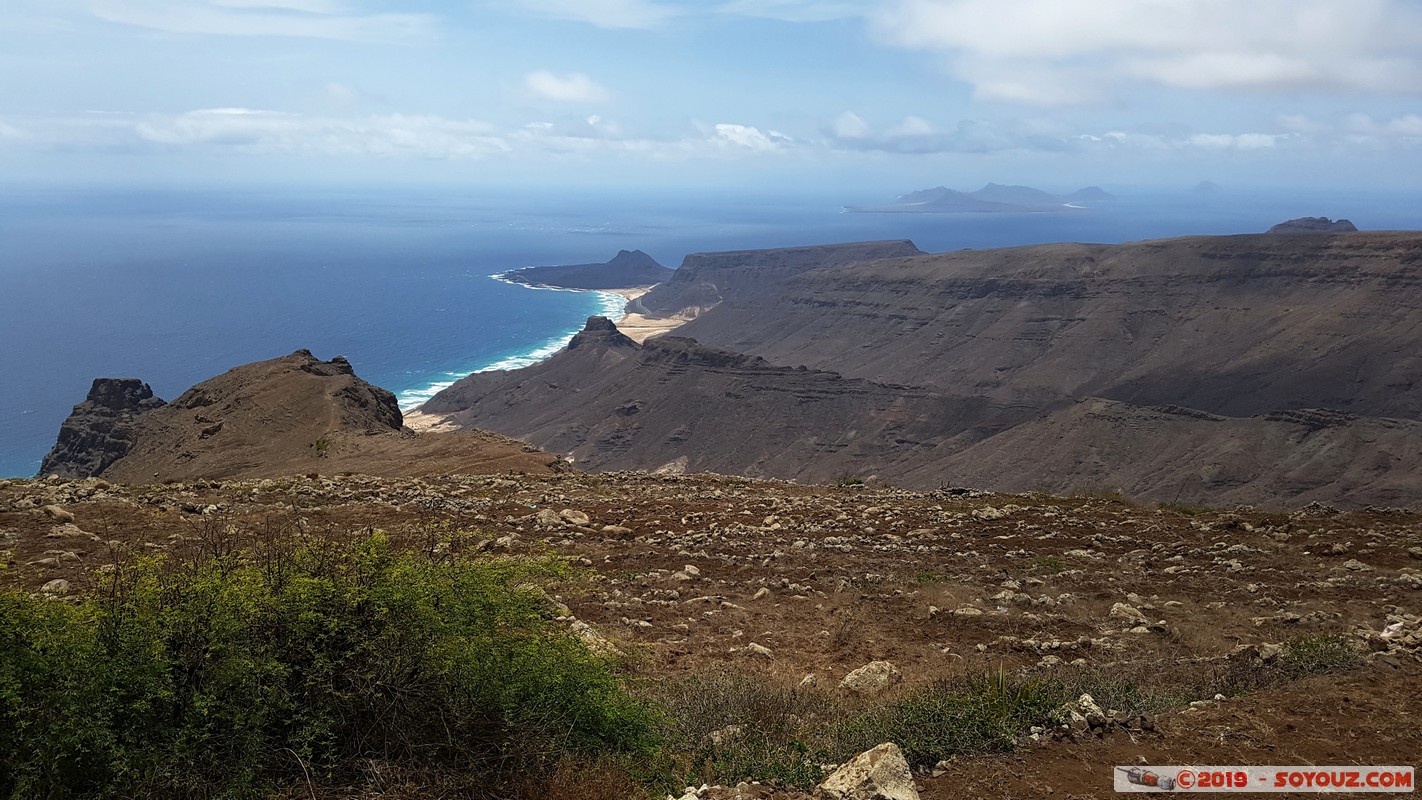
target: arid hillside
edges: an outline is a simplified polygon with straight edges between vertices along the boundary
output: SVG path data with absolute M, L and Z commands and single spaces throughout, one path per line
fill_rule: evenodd
M 1059 726 L 1016 729 L 1009 744 L 969 750 L 940 767 L 918 763 L 921 797 L 1109 797 L 1114 764 L 1413 764 L 1422 742 L 1414 717 L 1422 676 L 1422 519 L 1410 514 L 1337 511 L 1320 506 L 1289 514 L 1136 506 L 1111 498 L 802 486 L 727 477 L 571 474 L 558 476 L 318 477 L 127 486 L 96 480 L 0 481 L 0 581 L 59 599 L 87 590 L 105 565 L 139 553 L 179 557 L 232 546 L 233 537 L 340 537 L 377 527 L 403 546 L 437 553 L 453 540 L 471 554 L 554 555 L 588 571 L 558 590 L 559 622 L 588 640 L 627 654 L 634 684 L 670 707 L 691 754 L 703 745 L 744 760 L 711 762 L 697 779 L 729 786 L 701 796 L 803 798 L 765 771 L 786 767 L 773 742 L 796 740 L 813 748 L 861 747 L 836 721 L 867 713 L 910 713 L 937 681 L 975 680 L 1002 672 L 1022 686 L 1064 686 L 1071 700 Z M 875 661 L 888 662 L 882 682 L 851 690 L 845 679 Z M 774 737 L 751 757 L 731 731 L 753 729 Z M 324 785 L 316 778 L 319 798 L 367 796 Z M 1086 691 L 1101 715 L 1077 700 Z

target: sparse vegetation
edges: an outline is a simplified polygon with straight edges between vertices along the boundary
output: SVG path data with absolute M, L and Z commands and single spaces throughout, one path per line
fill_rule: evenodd
M 1062 573 L 1067 569 L 1067 564 L 1061 559 L 1056 557 L 1048 556 L 1034 559 L 1032 563 L 1033 570 L 1039 573 L 1050 575 L 1056 575 Z
M 1185 503 L 1173 502 L 1161 503 L 1157 506 L 1160 510 L 1179 514 L 1186 516 L 1197 516 L 1211 512 L 1210 507 Z

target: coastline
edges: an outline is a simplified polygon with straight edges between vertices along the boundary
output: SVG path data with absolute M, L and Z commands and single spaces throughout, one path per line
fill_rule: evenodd
M 650 337 L 669 332 L 679 327 L 688 320 L 679 318 L 657 318 L 626 312 L 629 303 L 647 293 L 653 286 L 592 290 L 538 285 L 506 279 L 505 272 L 489 276 L 496 280 L 532 289 L 554 291 L 587 292 L 603 295 L 603 311 L 610 311 L 614 306 L 618 309 L 614 322 L 623 333 L 640 344 Z M 548 358 L 565 347 L 568 339 L 578 331 L 574 330 L 566 335 L 558 337 L 524 355 L 505 359 L 469 373 L 514 369 L 532 365 Z M 421 409 L 424 404 L 422 400 L 408 409 L 402 408 L 404 426 L 418 432 L 436 432 L 460 430 L 459 426 L 444 415 L 424 413 Z M 436 387 L 445 388 L 455 382 L 456 378 L 447 382 L 436 382 L 418 393 L 423 395 Z M 408 396 L 414 390 L 401 393 Z

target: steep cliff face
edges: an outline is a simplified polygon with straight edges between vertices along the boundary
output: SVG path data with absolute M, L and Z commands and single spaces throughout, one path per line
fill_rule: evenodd
M 878 381 L 924 385 L 957 394 L 981 395 L 1001 404 L 1035 407 L 1094 395 L 1144 405 L 1177 404 L 1236 417 L 1292 408 L 1334 408 L 1367 416 L 1422 417 L 1422 233 L 1357 233 L 1298 236 L 1265 235 L 1188 238 L 1118 245 L 1056 245 L 941 254 L 854 264 L 793 275 L 771 292 L 739 292 L 676 331 L 712 346 L 762 355 L 776 364 L 802 364 Z
M 521 437 L 545 450 L 570 457 L 576 467 L 595 470 L 667 468 L 676 471 L 709 471 L 826 481 L 842 474 L 889 470 L 906 453 L 952 440 L 971 441 L 1004 428 L 1015 417 L 980 400 L 951 397 L 920 389 L 847 379 L 832 372 L 776 366 L 761 358 L 702 346 L 693 340 L 671 336 L 656 337 L 639 346 L 606 336 L 598 342 L 572 347 L 540 364 L 517 371 L 474 375 L 433 398 L 423 410 L 447 414 L 457 423 Z M 602 328 L 606 320 L 592 319 L 589 328 Z
M 807 271 L 885 258 L 893 258 L 922 254 L 909 240 L 895 240 L 760 250 L 693 254 L 686 256 L 681 267 L 662 283 L 628 306 L 628 311 L 655 316 L 693 315 L 716 305 L 729 296 L 738 298 L 770 291 L 791 277 Z
M 1422 499 L 1422 422 L 1359 417 L 1322 410 L 1293 410 L 1256 417 L 1229 417 L 1177 406 L 1147 407 L 1097 398 L 1030 409 L 912 387 L 845 378 L 832 372 L 777 366 L 759 357 L 706 347 L 684 337 L 665 336 L 626 346 L 606 334 L 524 370 L 476 375 L 450 397 L 435 398 L 453 422 L 518 436 L 590 470 L 651 469 L 718 472 L 826 483 L 842 476 L 881 480 L 917 490 L 957 484 L 1013 491 L 1121 491 L 1147 500 L 1296 507 L 1315 500 L 1350 505 L 1414 505 Z
M 525 371 L 477 376 L 431 405 L 463 422 L 519 436 L 594 469 L 675 467 L 816 480 L 843 474 L 871 476 L 917 488 L 953 483 L 1012 489 L 1120 488 L 1150 499 L 1297 505 L 1312 501 L 1412 505 L 1422 501 L 1415 456 L 1422 434 L 1422 236 L 1414 232 L 1196 237 L 1113 246 L 1071 244 L 879 259 L 787 273 L 758 283 L 731 283 L 712 310 L 639 349 L 597 324 L 579 337 L 600 337 L 608 346 L 581 346 Z
M 137 379 L 98 378 L 94 380 L 85 401 L 75 406 L 70 416 L 62 425 L 55 446 L 43 460 L 39 476 L 58 475 L 69 477 L 85 477 L 99 474 L 115 461 L 126 455 L 133 445 L 135 420 L 139 415 L 164 406 L 163 400 L 155 397 L 150 386 Z
M 149 388 L 137 380 L 97 381 L 89 397 L 63 426 L 56 450 L 45 463 L 47 469 L 76 477 L 99 476 L 118 482 L 143 483 L 173 479 L 256 477 L 315 471 L 351 471 L 383 475 L 413 475 L 445 472 L 518 470 L 543 473 L 557 468 L 552 458 L 520 443 L 477 431 L 417 436 L 406 430 L 394 394 L 361 380 L 343 357 L 322 361 L 304 349 L 287 356 L 241 366 L 197 385 L 166 406 L 152 397 Z

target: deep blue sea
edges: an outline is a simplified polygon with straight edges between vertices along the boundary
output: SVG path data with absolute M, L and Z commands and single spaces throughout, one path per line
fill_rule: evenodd
M 469 371 L 523 365 L 555 352 L 591 313 L 619 314 L 622 303 L 613 295 L 529 289 L 492 280 L 491 274 L 523 266 L 604 261 L 621 249 L 641 249 L 671 267 L 693 252 L 906 237 L 930 251 L 1061 241 L 1115 242 L 1182 235 L 1258 232 L 1283 219 L 1308 215 L 1352 218 L 1363 229 L 1422 229 L 1422 192 L 1406 196 L 1296 192 L 1208 195 L 1117 192 L 1117 202 L 1074 213 L 962 215 L 844 214 L 842 205 L 882 202 L 884 197 L 826 193 L 751 197 L 725 192 L 527 193 L 448 189 L 143 189 L 0 187 L 0 476 L 33 476 L 72 405 L 83 400 L 93 377 L 139 377 L 165 399 L 233 366 L 308 348 L 323 359 L 344 354 L 363 378 L 396 392 L 407 409 Z

